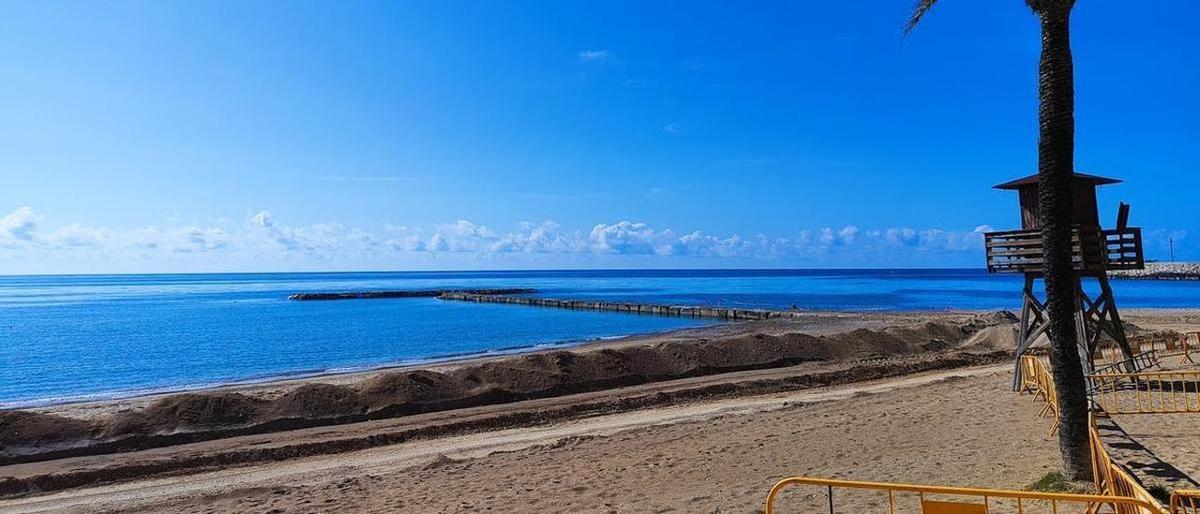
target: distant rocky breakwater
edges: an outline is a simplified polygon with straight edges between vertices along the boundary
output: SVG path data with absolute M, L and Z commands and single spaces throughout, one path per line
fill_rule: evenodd
M 1130 270 L 1113 271 L 1109 274 L 1114 278 L 1172 280 L 1200 280 L 1200 263 L 1194 262 L 1147 262 L 1144 269 L 1138 270 Z
M 298 293 L 290 295 L 288 299 L 299 301 L 329 300 L 368 299 L 401 298 L 438 297 L 453 293 L 480 295 L 512 295 L 537 293 L 537 289 L 527 288 L 499 288 L 495 289 L 443 290 L 420 290 L 386 291 L 346 292 L 328 293 Z
M 762 320 L 776 318 L 788 318 L 798 316 L 799 312 L 691 306 L 679 306 L 633 303 L 623 303 L 586 300 L 577 300 L 473 293 L 469 292 L 448 292 L 437 296 L 443 300 L 507 304 L 579 310 L 590 310 L 664 316 L 706 318 L 729 320 Z
M 430 297 L 450 301 L 505 304 L 576 310 L 587 310 L 661 316 L 703 318 L 727 320 L 760 320 L 796 317 L 800 312 L 694 306 L 684 306 L 569 299 L 560 299 L 523 296 L 538 293 L 534 288 L 497 288 L 493 289 L 441 290 L 378 291 L 326 293 L 299 293 L 290 295 L 288 299 L 300 301 Z

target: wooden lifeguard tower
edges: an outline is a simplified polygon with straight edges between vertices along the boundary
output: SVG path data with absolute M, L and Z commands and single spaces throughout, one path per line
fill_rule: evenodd
M 1127 227 L 1129 205 L 1121 203 L 1115 229 L 1103 229 L 1100 225 L 1096 194 L 1096 187 L 1121 182 L 1120 180 L 1090 175 L 1076 172 L 1073 181 L 1073 261 L 1078 280 L 1075 318 L 1080 355 L 1086 372 L 1094 371 L 1094 357 L 1099 347 L 1102 336 L 1106 335 L 1120 347 L 1128 362 L 1132 362 L 1134 358 L 1126 337 L 1107 277 L 1107 270 L 1143 269 L 1144 260 L 1140 228 Z M 993 186 L 997 189 L 1018 191 L 1023 229 L 984 233 L 988 273 L 1024 273 L 1023 301 L 1020 316 L 1014 389 L 1021 383 L 1021 357 L 1049 328 L 1046 301 L 1035 293 L 1034 282 L 1042 278 L 1043 260 L 1042 236 L 1038 221 L 1038 174 Z M 1083 287 L 1084 279 L 1093 279 L 1098 283 L 1099 293 L 1092 298 Z

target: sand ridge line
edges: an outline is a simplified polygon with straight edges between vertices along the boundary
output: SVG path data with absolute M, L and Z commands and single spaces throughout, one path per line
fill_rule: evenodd
M 891 364 L 821 366 L 797 374 L 798 368 L 749 371 L 579 395 L 476 408 L 442 414 L 423 415 L 413 419 L 386 420 L 328 428 L 307 429 L 291 432 L 287 438 L 266 434 L 105 456 L 70 458 L 42 463 L 20 464 L 7 468 L 12 475 L 0 478 L 0 487 L 10 498 L 72 488 L 186 473 L 194 473 L 259 463 L 350 452 L 420 440 L 428 440 L 477 432 L 492 432 L 512 428 L 534 428 L 558 421 L 726 398 L 743 398 L 907 376 L 919 373 L 993 364 L 1011 359 L 1007 351 L 982 355 L 955 353 Z
M 311 381 L 272 398 L 222 390 L 176 394 L 155 400 L 142 408 L 82 419 L 41 411 L 0 411 L 0 453 L 0 464 L 13 464 L 150 449 L 234 437 L 404 417 L 418 414 L 552 397 L 747 370 L 782 368 L 810 362 L 858 361 L 865 358 L 912 357 L 973 345 L 977 335 L 988 335 L 991 351 L 1009 331 L 993 329 L 1011 325 L 1011 313 L 995 313 L 962 320 L 942 320 L 873 330 L 864 328 L 822 337 L 794 331 L 772 336 L 748 325 L 728 336 L 589 350 L 560 350 L 515 356 L 501 360 L 440 371 L 421 369 L 376 374 L 355 384 L 337 385 Z M 13 485 L 0 483 L 0 494 L 14 493 Z
M 134 508 L 139 502 L 158 501 L 172 497 L 200 495 L 240 488 L 277 485 L 284 481 L 293 486 L 320 480 L 322 474 L 337 469 L 353 469 L 357 475 L 394 472 L 421 466 L 439 457 L 459 460 L 484 458 L 500 452 L 509 452 L 537 446 L 549 446 L 570 438 L 601 437 L 652 426 L 699 422 L 723 416 L 741 416 L 817 403 L 849 399 L 861 394 L 874 394 L 928 385 L 952 379 L 1005 373 L 1009 366 L 1003 364 L 924 373 L 889 379 L 765 396 L 727 399 L 605 415 L 553 424 L 545 427 L 509 429 L 464 435 L 357 451 L 344 454 L 320 456 L 234 469 L 69 490 L 48 495 L 0 501 L 0 512 L 37 512 L 100 508 Z

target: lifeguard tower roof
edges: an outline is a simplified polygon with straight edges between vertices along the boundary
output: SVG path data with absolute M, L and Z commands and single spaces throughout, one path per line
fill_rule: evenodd
M 1073 177 L 1076 182 L 1081 184 L 1085 183 L 1093 186 L 1097 186 L 1121 183 L 1122 180 L 1076 172 Z M 1035 185 L 1038 183 L 1039 177 L 1036 173 L 1031 175 L 1007 182 L 994 186 L 994 189 L 1007 190 L 1018 190 L 1024 187 Z

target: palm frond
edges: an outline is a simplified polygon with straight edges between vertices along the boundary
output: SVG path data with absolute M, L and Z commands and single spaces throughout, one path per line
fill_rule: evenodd
M 927 12 L 937 3 L 937 0 L 917 0 L 915 3 L 908 21 L 903 30 L 903 34 L 907 35 L 913 31 Z

